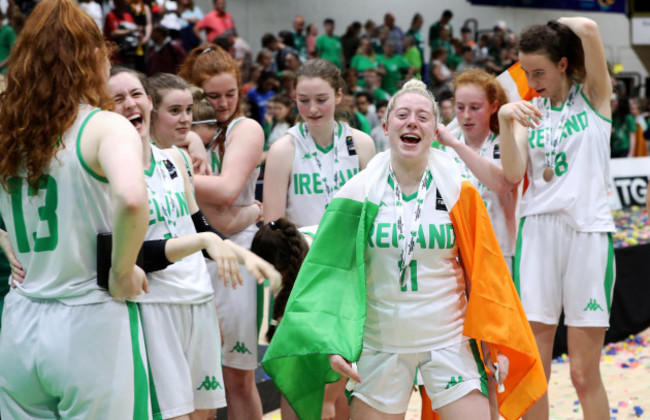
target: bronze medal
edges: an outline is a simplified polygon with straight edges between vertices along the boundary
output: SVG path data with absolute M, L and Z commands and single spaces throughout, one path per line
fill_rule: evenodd
M 554 175 L 554 171 L 552 167 L 549 166 L 545 168 L 543 172 L 543 178 L 546 182 L 550 182 Z

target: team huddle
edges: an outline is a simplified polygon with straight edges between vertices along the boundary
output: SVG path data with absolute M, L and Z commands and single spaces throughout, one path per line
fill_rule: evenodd
M 217 45 L 205 44 L 190 52 L 178 75 L 160 74 L 147 78 L 130 69 L 110 66 L 108 49 L 95 23 L 70 0 L 44 0 L 34 9 L 17 43 L 9 65 L 6 89 L 0 97 L 0 213 L 8 231 L 0 236 L 0 244 L 11 265 L 11 290 L 5 298 L 0 335 L 0 415 L 4 418 L 214 419 L 217 409 L 227 406 L 229 418 L 262 418 L 262 406 L 255 382 L 262 283 L 268 278 L 275 299 L 267 337 L 271 342 L 261 364 L 282 393 L 282 419 L 404 418 L 414 383 L 423 386 L 423 415 L 448 419 L 549 418 L 547 391 L 555 330 L 564 310 L 573 382 L 586 419 L 608 416 L 609 406 L 598 366 L 614 287 L 613 222 L 607 202 L 612 89 L 598 26 L 588 18 L 563 18 L 522 31 L 518 58 L 537 99 L 510 103 L 498 80 L 480 69 L 459 73 L 453 82 L 457 126 L 440 124 L 437 100 L 420 80 L 408 80 L 389 100 L 382 123 L 390 148 L 376 155 L 372 138 L 334 116 L 345 86 L 338 68 L 326 59 L 307 60 L 296 73 L 295 104 L 301 120 L 264 151 L 264 130 L 240 110 L 240 77 L 237 62 Z M 261 161 L 265 163 L 263 205 L 254 198 Z M 98 284 L 100 265 L 110 264 L 106 284 Z

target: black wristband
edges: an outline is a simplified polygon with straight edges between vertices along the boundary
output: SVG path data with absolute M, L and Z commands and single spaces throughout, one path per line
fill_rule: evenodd
M 154 240 L 144 241 L 141 252 L 144 255 L 142 268 L 146 273 L 161 270 L 172 264 L 166 257 L 165 248 L 167 240 L 163 239 L 164 240 Z
M 221 238 L 221 239 L 226 240 L 226 236 L 221 233 L 215 229 L 209 224 L 200 210 L 199 210 L 191 216 L 193 223 L 197 233 L 207 232 L 211 232 L 215 234 Z

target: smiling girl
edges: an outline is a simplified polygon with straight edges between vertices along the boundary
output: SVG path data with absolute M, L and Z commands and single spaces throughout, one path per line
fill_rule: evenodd
M 325 212 L 315 240 L 302 266 L 283 317 L 262 364 L 301 418 L 310 418 L 313 400 L 322 395 L 322 382 L 334 382 L 341 374 L 355 382 L 352 388 L 352 418 L 404 419 L 417 369 L 421 373 L 434 407 L 444 419 L 489 419 L 485 369 L 479 348 L 487 365 L 498 360 L 501 382 L 506 381 L 508 418 L 517 418 L 545 389 L 543 372 L 532 336 L 478 192 L 468 181 L 463 181 L 455 162 L 444 152 L 431 148 L 438 121 L 437 102 L 421 81 L 411 80 L 390 100 L 383 123 L 391 149 L 376 156 L 365 169 L 343 186 Z M 508 358 L 511 372 L 525 371 L 527 382 L 522 384 L 520 373 L 508 375 Z
M 375 153 L 374 143 L 368 135 L 350 127 L 347 123 L 335 120 L 335 107 L 341 102 L 344 83 L 337 67 L 325 59 L 313 59 L 302 65 L 297 74 L 296 97 L 298 110 L 303 121 L 290 129 L 288 133 L 276 141 L 269 150 L 266 163 L 264 193 L 264 219 L 271 222 L 284 216 L 299 227 L 317 225 L 333 196 L 352 176 L 365 167 Z
M 194 185 L 199 206 L 211 223 L 236 243 L 248 249 L 257 230 L 256 222 L 260 220 L 262 215 L 261 204 L 257 209 L 257 216 L 249 220 L 247 224 L 235 226 L 218 217 L 223 207 L 237 208 L 255 205 L 255 188 L 264 145 L 264 134 L 261 126 L 254 120 L 244 117 L 240 109 L 240 75 L 238 65 L 229 54 L 216 45 L 210 44 L 196 48 L 190 53 L 179 74 L 184 79 L 204 90 L 206 99 L 215 109 L 218 131 L 212 143 L 207 146 L 213 176 L 195 176 Z M 213 263 L 208 265 L 212 271 L 218 309 L 224 336 L 223 351 L 224 378 L 230 418 L 239 419 L 262 418 L 261 401 L 255 383 L 254 371 L 257 367 L 257 286 L 255 280 L 243 269 L 244 285 L 236 290 L 226 288 L 216 280 Z
M 228 241 L 224 242 L 205 222 L 194 199 L 191 182 L 191 170 L 185 156 L 178 148 L 163 150 L 152 144 L 149 134 L 149 123 L 153 108 L 152 98 L 148 96 L 139 74 L 131 70 L 114 68 L 108 84 L 116 104 L 115 111 L 133 121 L 141 137 L 150 210 L 150 218 L 145 247 L 156 246 L 155 250 L 147 253 L 152 258 L 146 258 L 150 293 L 139 300 L 151 368 L 159 404 L 154 413 L 164 418 L 187 419 L 188 413 L 195 419 L 214 418 L 214 409 L 225 406 L 225 394 L 222 387 L 212 386 L 223 382 L 220 364 L 221 359 L 219 329 L 213 302 L 214 294 L 208 270 L 200 251 L 218 263 L 222 280 L 242 284 L 236 257 L 260 277 L 271 267 L 251 253 Z M 169 86 L 184 86 L 184 81 L 176 76 L 166 75 L 167 83 L 156 82 L 157 89 L 150 89 L 162 104 L 154 120 L 159 120 L 158 133 L 161 137 L 172 138 L 179 135 L 176 129 L 187 125 L 187 120 L 191 120 L 191 108 L 175 106 L 186 89 L 173 89 Z M 163 107 L 170 96 L 172 105 Z M 210 386 L 202 386 L 207 377 Z M 172 133 L 161 133 L 163 127 Z
M 457 75 L 454 80 L 454 104 L 455 112 L 461 131 L 459 138 L 455 138 L 443 125 L 438 126 L 440 143 L 449 148 L 460 168 L 462 177 L 472 182 L 482 196 L 503 254 L 511 272 L 516 240 L 516 222 L 517 192 L 516 185 L 509 182 L 505 177 L 501 166 L 498 115 L 499 108 L 509 102 L 505 92 L 495 77 L 482 70 L 470 70 Z
M 513 184 L 519 182 L 526 172 L 530 185 L 521 200 L 521 220 L 515 260 L 514 279 L 533 330 L 548 379 L 557 324 L 563 309 L 568 330 L 568 348 L 571 366 L 571 377 L 586 419 L 609 418 L 607 395 L 600 375 L 599 364 L 606 329 L 609 325 L 609 313 L 614 283 L 614 266 L 611 234 L 615 229 L 607 197 L 609 170 L 612 84 L 608 72 L 604 49 L 598 26 L 588 18 L 564 18 L 528 28 L 521 34 L 519 58 L 529 84 L 541 96 L 530 102 L 517 102 L 503 106 L 499 112 L 503 169 L 506 179 Z M 531 408 L 528 419 L 547 419 L 549 415 L 548 397 Z

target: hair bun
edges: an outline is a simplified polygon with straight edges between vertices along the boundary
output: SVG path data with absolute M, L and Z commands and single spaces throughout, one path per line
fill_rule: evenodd
M 402 90 L 419 89 L 427 90 L 426 84 L 420 80 L 418 79 L 411 79 L 405 83 L 402 88 Z

